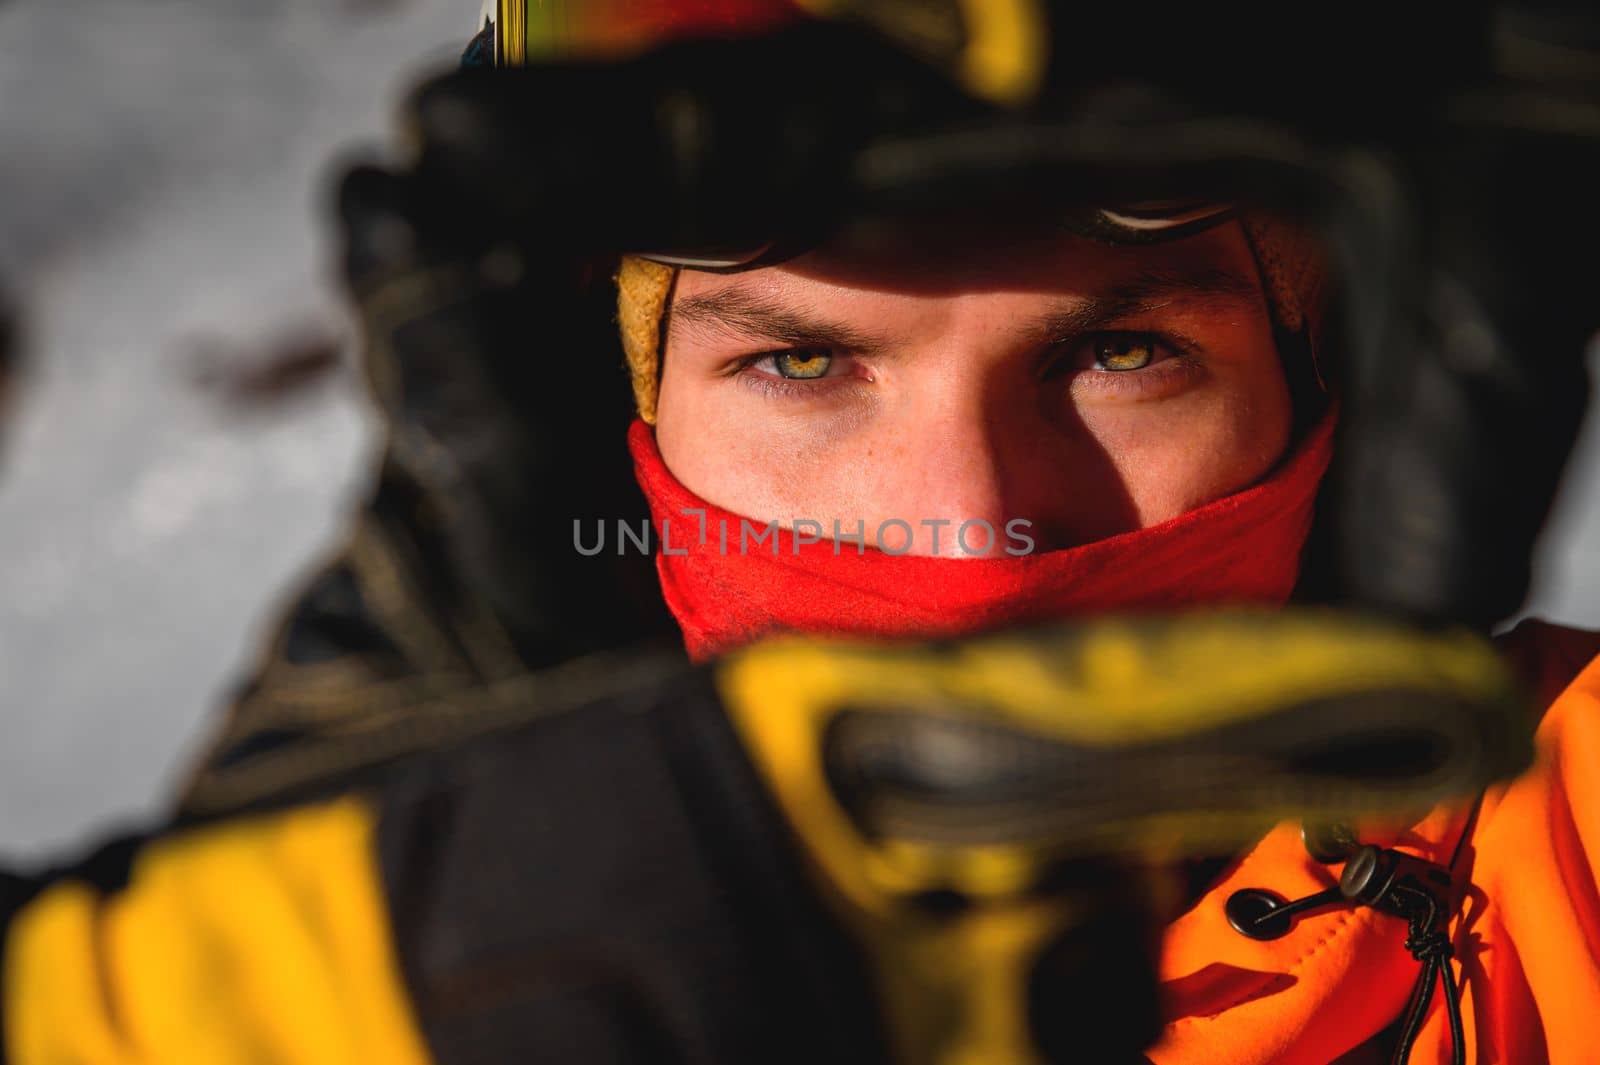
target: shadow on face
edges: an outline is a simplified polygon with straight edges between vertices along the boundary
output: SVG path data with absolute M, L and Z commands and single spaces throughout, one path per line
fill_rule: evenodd
M 911 526 L 913 554 L 996 555 L 1006 546 L 1002 537 L 956 542 L 952 530 L 969 521 L 997 530 L 1023 520 L 1038 551 L 1069 547 L 1162 522 L 1248 486 L 1269 471 L 1287 447 L 1292 419 L 1290 398 L 1256 264 L 1236 222 L 1168 243 L 1130 248 L 1059 234 L 981 241 L 946 232 L 869 249 L 822 249 L 782 264 L 734 274 L 682 271 L 670 305 L 657 414 L 657 439 L 665 463 L 690 490 L 718 506 L 754 519 L 873 531 L 896 519 Z

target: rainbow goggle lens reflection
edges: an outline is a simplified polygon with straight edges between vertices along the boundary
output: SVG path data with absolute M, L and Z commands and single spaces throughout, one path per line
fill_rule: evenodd
M 543 57 L 573 55 L 610 55 L 640 50 L 677 37 L 754 34 L 800 18 L 801 10 L 787 0 L 495 0 L 495 64 L 514 67 Z

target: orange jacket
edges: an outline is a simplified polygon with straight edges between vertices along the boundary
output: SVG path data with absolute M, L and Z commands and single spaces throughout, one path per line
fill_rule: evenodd
M 1403 831 L 1366 828 L 1361 839 L 1447 865 L 1456 853 L 1457 879 L 1471 882 L 1451 929 L 1470 1061 L 1480 1065 L 1600 1062 L 1600 743 L 1600 635 L 1526 622 L 1507 638 L 1504 646 L 1542 700 L 1550 700 L 1538 731 L 1539 762 L 1529 773 L 1486 794 L 1474 822 L 1464 807 L 1441 808 Z M 1259 943 L 1232 930 L 1223 911 L 1228 896 L 1244 887 L 1263 888 L 1292 900 L 1337 884 L 1339 867 L 1321 865 L 1307 854 L 1295 825 L 1284 825 L 1235 863 L 1201 900 L 1170 926 L 1159 967 L 1168 1019 L 1163 1038 L 1148 1054 L 1155 1065 L 1326 1065 L 1337 1060 L 1366 1061 L 1364 1046 L 1403 1014 L 1420 966 L 1405 949 L 1406 922 L 1368 908 L 1335 909 L 1306 916 L 1282 939 Z M 1437 994 L 1411 1059 L 1417 1065 L 1450 1061 L 1450 1037 L 1441 995 Z

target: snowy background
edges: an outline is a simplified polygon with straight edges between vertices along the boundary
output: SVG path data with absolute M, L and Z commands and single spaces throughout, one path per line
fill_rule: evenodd
M 373 428 L 350 373 L 329 373 L 281 404 L 239 405 L 206 384 L 216 369 L 260 364 L 286 348 L 326 348 L 344 335 L 324 214 L 339 156 L 387 142 L 400 93 L 422 69 L 453 63 L 476 26 L 478 0 L 0 0 L 0 282 L 23 307 L 27 371 L 0 449 L 0 854 L 32 854 L 157 810 L 174 771 L 191 759 L 211 716 L 298 578 L 335 544 L 374 445 Z
M 0 282 L 23 307 L 28 371 L 0 449 L 0 856 L 34 856 L 158 813 L 174 773 L 192 757 L 215 710 L 299 576 L 331 548 L 366 474 L 374 430 L 348 372 L 314 373 L 346 333 L 332 279 L 323 207 L 338 156 L 386 139 L 398 94 L 419 71 L 453 62 L 475 27 L 477 0 L 0 0 Z M 1533 612 L 1600 627 L 1600 427 L 1588 431 L 1546 546 Z M 215 381 L 299 350 L 312 383 L 278 404 L 236 403 Z

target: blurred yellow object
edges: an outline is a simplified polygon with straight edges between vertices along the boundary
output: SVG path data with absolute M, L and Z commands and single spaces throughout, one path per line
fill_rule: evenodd
M 321 1065 L 340 1063 L 423 1065 L 431 1061 L 406 999 L 372 852 L 373 814 L 360 800 L 345 799 L 280 815 L 237 821 L 155 842 L 136 859 L 128 888 L 108 897 L 79 880 L 53 886 L 19 915 L 7 938 L 4 967 L 6 1060 L 13 1065 Z
M 898 1060 L 925 1065 L 1039 1061 L 1027 1006 L 1029 981 L 1052 946 L 1122 913 L 1142 915 L 1153 937 L 1162 908 L 1159 881 L 1133 873 L 1119 882 L 1081 873 L 1101 862 L 1138 870 L 1164 861 L 1223 853 L 1252 843 L 1277 822 L 1416 813 L 1519 772 L 1532 758 L 1524 696 L 1490 642 L 1468 631 L 1436 633 L 1374 618 L 1325 610 L 1238 610 L 1121 619 L 944 644 L 892 645 L 793 639 L 762 645 L 729 659 L 718 676 L 727 710 L 816 870 L 819 884 L 873 955 Z
M 870 24 L 913 53 L 934 62 L 950 72 L 972 95 L 1001 104 L 1021 104 L 1032 98 L 1040 86 L 1047 63 L 1049 34 L 1044 13 L 1037 0 L 794 0 L 801 8 L 823 17 L 852 19 Z

